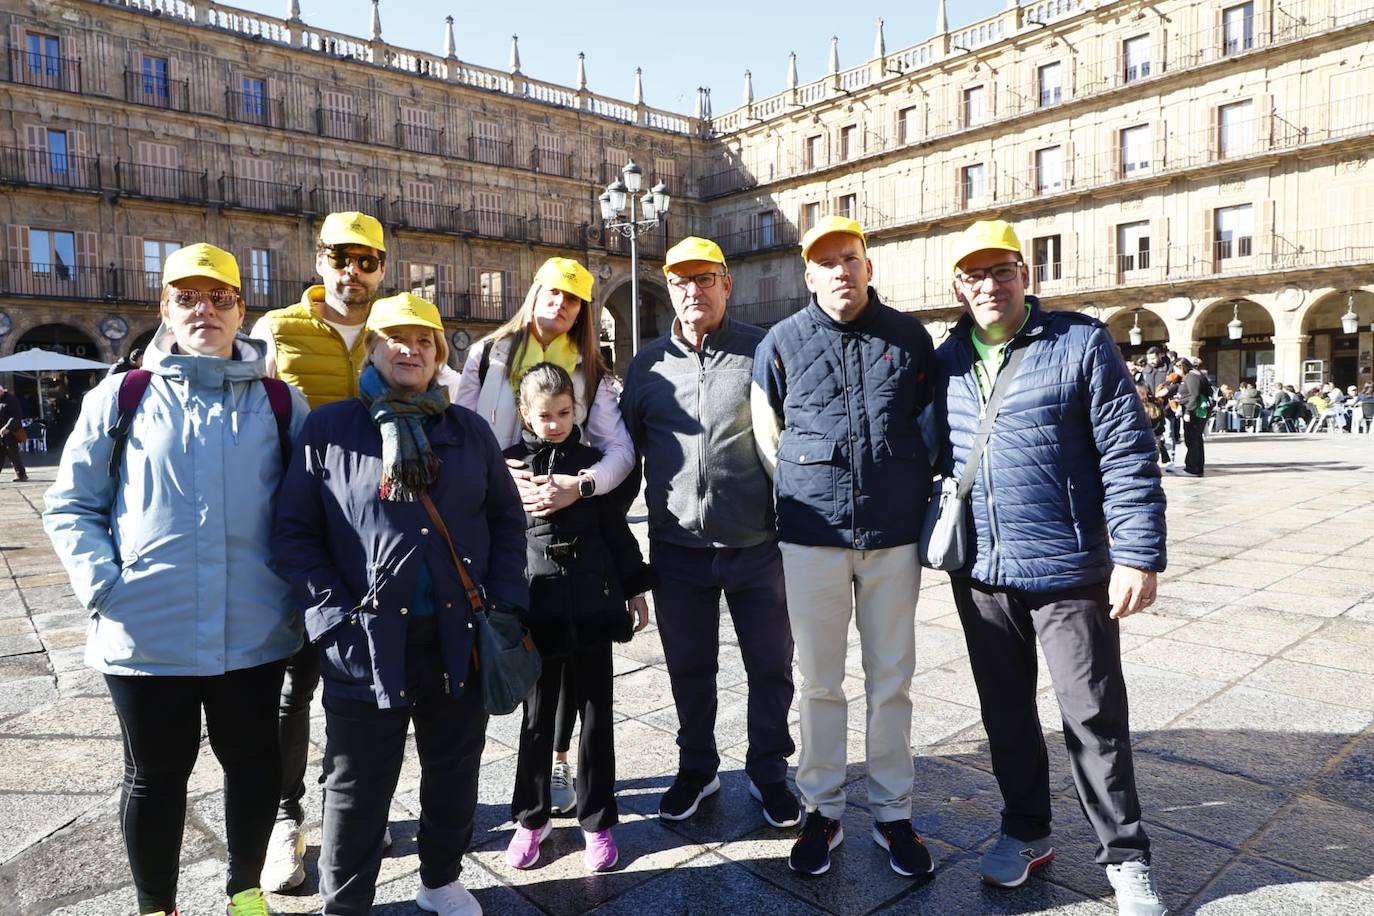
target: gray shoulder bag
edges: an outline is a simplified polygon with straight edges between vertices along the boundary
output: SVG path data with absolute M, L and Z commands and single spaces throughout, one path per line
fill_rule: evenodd
M 1007 388 L 1026 352 L 1026 345 L 1014 349 L 999 373 L 988 400 L 980 427 L 962 473 L 957 481 L 950 477 L 943 477 L 928 503 L 918 545 L 920 563 L 925 567 L 945 571 L 954 571 L 963 567 L 967 559 L 967 538 L 966 507 L 976 474 Z

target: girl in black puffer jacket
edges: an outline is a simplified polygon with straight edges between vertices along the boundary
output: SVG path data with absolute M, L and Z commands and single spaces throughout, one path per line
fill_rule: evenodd
M 527 571 L 531 599 L 524 619 L 543 658 L 543 672 L 525 703 L 511 816 L 517 827 L 505 857 L 513 868 L 529 868 L 538 860 L 539 844 L 550 832 L 550 787 L 556 711 L 565 668 L 582 725 L 578 754 L 577 814 L 586 842 L 585 863 L 589 871 L 603 871 L 615 865 L 619 855 L 609 829 L 619 820 L 614 794 L 611 640 L 625 642 L 648 622 L 644 594 L 657 583 L 625 518 L 639 476 L 633 475 L 621 488 L 606 495 L 584 498 L 546 517 L 527 516 Z M 601 458 L 601 452 L 581 443 L 573 418 L 573 382 L 565 370 L 549 362 L 532 366 L 521 379 L 518 402 L 525 429 L 522 442 L 505 451 L 504 456 L 526 462 L 535 478 L 556 474 L 575 476 Z

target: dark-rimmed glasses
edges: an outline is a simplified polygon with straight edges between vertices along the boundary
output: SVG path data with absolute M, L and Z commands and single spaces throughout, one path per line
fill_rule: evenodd
M 967 271 L 960 269 L 956 271 L 955 276 L 958 281 L 967 285 L 977 285 L 983 283 L 989 275 L 995 281 L 1000 284 L 1010 283 L 1021 275 L 1022 261 L 1009 261 L 993 265 L 989 267 Z
M 328 252 L 324 254 L 329 264 L 336 270 L 344 270 L 349 263 L 354 263 L 363 274 L 371 274 L 377 271 L 382 262 L 380 258 L 374 255 L 365 254 L 361 255 L 336 252 Z
M 236 306 L 239 300 L 239 293 L 233 289 L 221 288 L 206 290 L 183 289 L 174 287 L 169 297 L 170 302 L 180 308 L 187 310 L 192 310 L 201 302 L 206 302 L 218 311 L 228 310 Z
M 673 276 L 667 280 L 668 284 L 680 290 L 684 290 L 693 283 L 701 290 L 709 289 L 715 285 L 718 277 L 724 276 L 718 272 L 708 272 L 686 277 Z

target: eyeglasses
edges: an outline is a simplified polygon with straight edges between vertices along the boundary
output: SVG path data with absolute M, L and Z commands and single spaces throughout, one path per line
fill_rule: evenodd
M 1021 275 L 1022 261 L 1010 261 L 997 264 L 987 268 L 973 270 L 969 271 L 957 270 L 955 277 L 962 283 L 969 285 L 977 285 L 983 283 L 989 275 L 999 284 L 1009 283 Z
M 228 310 L 236 306 L 239 300 L 239 294 L 234 289 L 220 288 L 208 290 L 199 290 L 174 288 L 169 300 L 181 309 L 192 310 L 201 302 L 207 302 L 216 310 Z
M 687 277 L 681 277 L 675 276 L 668 279 L 668 284 L 680 290 L 684 290 L 693 283 L 701 290 L 712 288 L 716 284 L 717 278 L 724 275 L 717 272 L 708 272 Z
M 325 255 L 328 262 L 335 270 L 344 270 L 349 263 L 354 263 L 363 274 L 371 274 L 377 271 L 382 262 L 380 258 L 374 255 L 356 255 L 334 252 L 330 252 Z

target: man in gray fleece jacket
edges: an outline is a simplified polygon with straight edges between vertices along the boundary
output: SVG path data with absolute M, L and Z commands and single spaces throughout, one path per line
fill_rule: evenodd
M 761 803 L 766 821 L 777 828 L 798 824 L 801 807 L 785 782 L 787 759 L 795 750 L 786 721 L 794 691 L 791 673 L 793 645 L 787 612 L 782 562 L 775 535 L 771 483 L 754 446 L 749 399 L 755 349 L 764 336 L 763 329 L 725 317 L 732 282 L 722 251 L 713 241 L 689 236 L 667 252 L 664 269 L 676 318 L 669 333 L 641 349 L 628 371 L 620 409 L 643 462 L 649 515 L 650 561 L 662 584 L 654 590 L 655 611 L 679 720 L 679 774 L 660 802 L 660 817 L 682 821 L 695 813 L 701 800 L 720 789 L 715 737 L 721 593 L 725 595 L 748 677 L 746 770 L 752 796 Z

